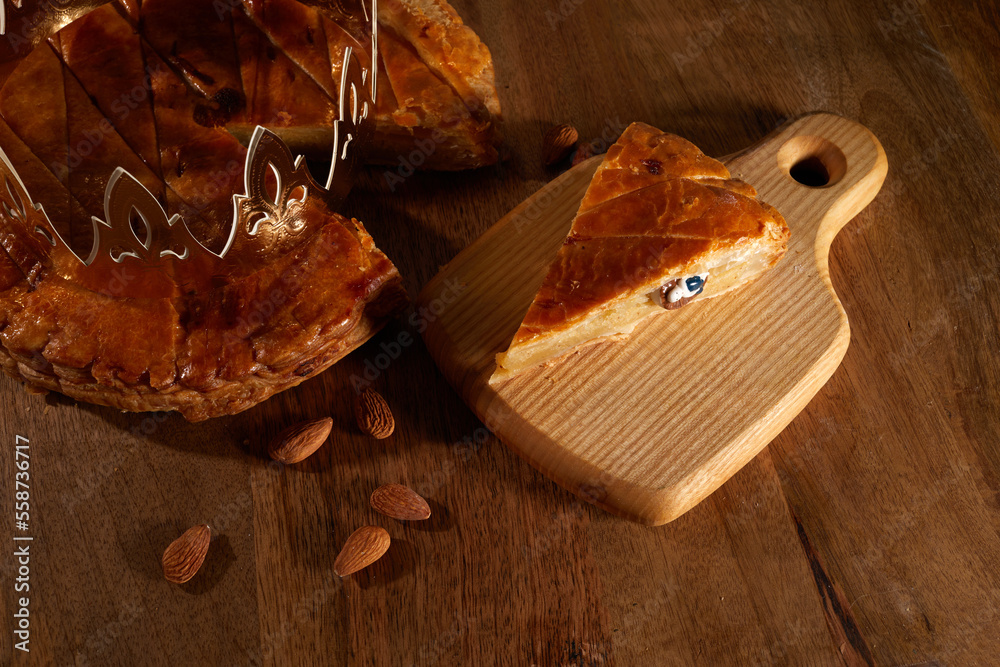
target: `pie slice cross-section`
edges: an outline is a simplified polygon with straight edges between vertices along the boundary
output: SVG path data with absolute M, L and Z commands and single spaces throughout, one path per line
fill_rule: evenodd
M 749 184 L 734 179 L 723 164 L 705 155 L 690 142 L 641 123 L 633 123 L 609 151 L 589 186 L 569 233 L 553 262 L 508 349 L 497 356 L 496 381 L 531 367 L 556 360 L 582 344 L 609 336 L 630 333 L 639 321 L 655 313 L 678 309 L 693 301 L 720 295 L 750 282 L 776 264 L 786 252 L 789 233 L 786 222 L 774 208 L 757 199 L 756 192 Z

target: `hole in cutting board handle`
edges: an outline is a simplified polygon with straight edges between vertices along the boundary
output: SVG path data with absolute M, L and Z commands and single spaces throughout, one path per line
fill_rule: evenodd
M 811 156 L 799 161 L 790 167 L 789 173 L 794 180 L 801 184 L 812 187 L 820 187 L 828 185 L 830 181 L 830 177 L 829 172 L 822 160 L 816 156 Z
M 830 187 L 842 179 L 847 169 L 847 160 L 842 150 L 828 140 L 818 136 L 799 136 L 790 139 L 782 145 L 777 154 L 777 159 L 780 169 L 789 175 L 795 182 L 808 187 Z

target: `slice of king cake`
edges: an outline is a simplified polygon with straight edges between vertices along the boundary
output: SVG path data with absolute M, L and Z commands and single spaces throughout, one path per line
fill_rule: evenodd
M 590 184 L 568 234 L 507 351 L 497 355 L 496 381 L 534 366 L 554 361 L 583 343 L 609 336 L 630 333 L 638 322 L 651 315 L 680 308 L 694 301 L 717 296 L 751 282 L 777 263 L 786 252 L 790 229 L 778 211 L 758 199 L 751 185 L 732 178 L 727 168 L 685 140 L 642 123 L 633 123 L 608 152 Z

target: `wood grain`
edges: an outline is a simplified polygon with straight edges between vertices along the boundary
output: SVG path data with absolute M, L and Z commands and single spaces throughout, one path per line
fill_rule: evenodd
M 455 0 L 456 7 L 494 52 L 505 119 L 506 161 L 495 168 L 459 174 L 415 174 L 391 189 L 383 170 L 371 169 L 347 205 L 398 264 L 413 296 L 449 261 L 513 208 L 559 174 L 541 167 L 542 137 L 551 124 L 571 122 L 589 144 L 634 119 L 686 136 L 710 154 L 725 155 L 754 144 L 788 119 L 820 108 L 870 127 L 885 149 L 891 169 L 879 196 L 837 236 L 830 250 L 830 277 L 851 323 L 851 345 L 831 380 L 773 442 L 710 497 L 668 525 L 649 529 L 586 505 L 539 473 L 491 436 L 437 370 L 409 316 L 317 378 L 240 416 L 194 425 L 29 395 L 7 378 L 0 379 L 0 536 L 9 544 L 0 557 L 0 664 L 29 665 L 774 665 L 989 665 L 996 662 L 1000 577 L 995 566 L 1000 547 L 1000 220 L 995 203 L 1000 187 L 997 66 L 1000 61 L 1000 15 L 994 2 L 855 2 L 602 0 L 526 2 Z M 14 434 L 31 438 L 32 475 L 31 654 L 14 651 Z M 272 467 L 264 452 L 269 438 L 293 422 L 329 415 L 336 421 L 330 441 L 298 466 Z M 158 564 L 164 548 L 188 526 L 212 524 L 214 538 L 202 571 L 182 588 L 164 582 Z M 394 545 L 377 565 L 344 581 L 332 576 L 332 561 L 347 534 L 369 522 L 389 529 Z M 377 444 L 354 429 L 352 377 L 366 374 L 395 411 L 396 433 Z M 402 482 L 430 499 L 433 515 L 427 526 L 383 522 L 366 504 L 373 488 Z M 375 375 L 385 345 L 397 356 Z
M 828 250 L 838 231 L 876 196 L 888 170 L 883 149 L 867 128 L 832 114 L 813 114 L 787 124 L 753 147 L 725 161 L 734 174 L 757 188 L 762 198 L 782 212 L 793 235 L 785 258 L 761 279 L 729 295 L 645 320 L 628 338 L 586 345 L 553 365 L 532 368 L 511 379 L 496 379 L 495 356 L 507 348 L 569 229 L 601 157 L 576 166 L 518 206 L 448 264 L 424 287 L 417 305 L 440 314 L 424 331 L 424 340 L 445 376 L 492 431 L 523 458 L 568 490 L 616 514 L 655 526 L 672 520 L 708 496 L 751 459 L 800 412 L 838 367 L 851 338 L 847 318 L 829 280 Z M 803 168 L 823 186 L 805 185 L 792 176 Z

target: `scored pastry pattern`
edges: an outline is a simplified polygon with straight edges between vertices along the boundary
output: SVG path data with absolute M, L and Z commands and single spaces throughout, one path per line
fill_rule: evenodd
M 107 166 L 113 171 L 104 195 L 104 219 L 93 216 L 94 241 L 88 257 L 80 257 L 63 238 L 45 211 L 44 203 L 33 199 L 7 154 L 0 148 L 0 173 L 5 185 L 0 190 L 0 210 L 6 223 L 0 230 L 0 239 L 30 235 L 52 264 L 87 283 L 100 284 L 109 282 L 125 261 L 140 269 L 120 296 L 150 296 L 162 289 L 162 284 L 173 275 L 176 261 L 220 262 L 219 270 L 232 250 L 231 261 L 242 263 L 265 262 L 276 247 L 288 251 L 288 244 L 280 242 L 294 236 L 307 237 L 312 228 L 326 223 L 320 217 L 295 215 L 309 197 L 318 197 L 331 212 L 345 199 L 364 160 L 364 150 L 372 138 L 376 96 L 377 30 L 377 0 L 369 0 L 370 4 L 360 3 L 371 30 L 371 62 L 363 66 L 357 53 L 349 46 L 344 50 L 341 72 L 338 119 L 334 121 L 334 135 L 330 167 L 324 183 L 315 181 L 302 155 L 295 158 L 280 137 L 261 125 L 256 126 L 246 157 L 243 194 L 233 194 L 233 216 L 225 246 L 215 253 L 197 240 L 179 213 L 169 217 L 160 202 L 136 177 L 123 167 Z M 4 14 L 0 8 L 0 35 L 5 27 Z M 66 267 L 75 260 L 83 267 Z

